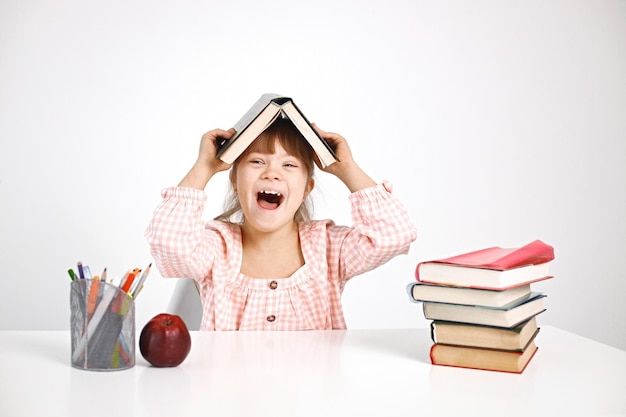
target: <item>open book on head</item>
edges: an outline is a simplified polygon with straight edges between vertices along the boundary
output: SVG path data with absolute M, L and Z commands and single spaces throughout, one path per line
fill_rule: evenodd
M 276 94 L 268 93 L 261 96 L 257 101 L 242 117 L 233 127 L 236 131 L 232 138 L 223 142 L 218 149 L 217 157 L 227 163 L 232 164 L 237 158 L 257 137 L 279 117 L 288 118 L 301 133 L 304 138 L 310 145 L 318 157 L 323 168 L 339 160 L 330 145 L 315 131 L 307 119 L 295 104 L 291 98 Z

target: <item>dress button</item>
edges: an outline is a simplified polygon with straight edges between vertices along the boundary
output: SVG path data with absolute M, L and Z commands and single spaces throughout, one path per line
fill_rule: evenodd
M 276 316 L 274 315 L 271 315 L 267 316 L 267 321 L 270 322 L 274 322 L 276 320 Z
M 278 286 L 278 285 L 277 281 L 273 280 L 269 283 L 269 288 L 273 290 L 275 290 Z

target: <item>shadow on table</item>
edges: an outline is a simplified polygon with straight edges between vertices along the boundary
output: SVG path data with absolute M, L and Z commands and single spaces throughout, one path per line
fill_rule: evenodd
M 60 334 L 46 340 L 45 346 L 42 345 L 41 336 L 41 332 L 26 332 L 24 333 L 28 336 L 19 338 L 19 342 L 15 342 L 11 344 L 10 348 L 3 346 L 3 354 L 16 357 L 23 356 L 34 356 L 46 358 L 53 362 L 71 366 L 71 360 L 69 334 Z M 68 340 L 64 340 L 66 336 Z
M 350 333 L 350 338 L 346 338 L 345 343 L 355 344 L 361 347 L 373 349 L 393 355 L 422 362 L 427 364 L 431 364 L 429 354 L 432 343 L 428 329 L 386 329 L 373 331 L 365 330 L 358 330 Z

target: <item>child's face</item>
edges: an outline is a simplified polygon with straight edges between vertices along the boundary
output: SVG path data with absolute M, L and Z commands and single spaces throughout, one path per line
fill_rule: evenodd
M 256 152 L 252 152 L 245 156 L 237 165 L 235 188 L 242 208 L 246 226 L 250 226 L 259 231 L 266 232 L 276 231 L 283 227 L 293 227 L 295 213 L 313 188 L 314 180 L 309 177 L 306 167 L 298 158 L 288 154 L 278 141 L 275 144 L 275 152 L 271 154 Z

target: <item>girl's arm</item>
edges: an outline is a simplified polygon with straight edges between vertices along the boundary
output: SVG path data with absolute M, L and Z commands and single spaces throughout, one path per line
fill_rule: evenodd
M 356 164 L 346 140 L 341 135 L 323 131 L 314 125 L 315 130 L 334 148 L 340 161 L 321 169 L 338 177 L 351 191 L 350 199 L 352 208 L 353 227 L 334 227 L 329 230 L 330 236 L 331 253 L 337 251 L 337 263 L 329 264 L 331 275 L 336 275 L 344 282 L 352 277 L 381 266 L 396 256 L 408 253 L 411 243 L 416 239 L 416 230 L 409 217 L 407 210 L 390 192 L 390 184 L 378 184 Z
M 153 259 L 159 271 L 163 277 L 183 277 L 198 278 L 204 275 L 206 268 L 212 264 L 212 252 L 205 249 L 204 224 L 202 217 L 206 197 L 203 191 L 191 188 L 171 187 L 162 191 L 163 200 L 157 207 L 145 233 Z
M 217 143 L 220 138 L 229 138 L 235 133 L 234 129 L 227 130 L 213 129 L 202 136 L 197 160 L 178 186 L 165 189 L 162 193 L 163 200 L 156 209 L 153 217 L 145 233 L 156 265 L 163 276 L 201 278 L 211 266 L 216 255 L 223 248 L 221 235 L 207 228 L 202 217 L 206 200 L 206 196 L 203 191 L 211 177 L 218 172 L 228 169 L 231 166 L 216 158 Z
M 385 183 L 373 187 L 365 188 L 349 195 L 353 223 L 352 227 L 338 226 L 329 229 L 331 250 L 338 251 L 337 263 L 329 266 L 342 282 L 355 276 L 379 267 L 395 257 L 409 252 L 411 244 L 416 238 L 416 230 L 404 205 L 390 193 L 391 184 Z

